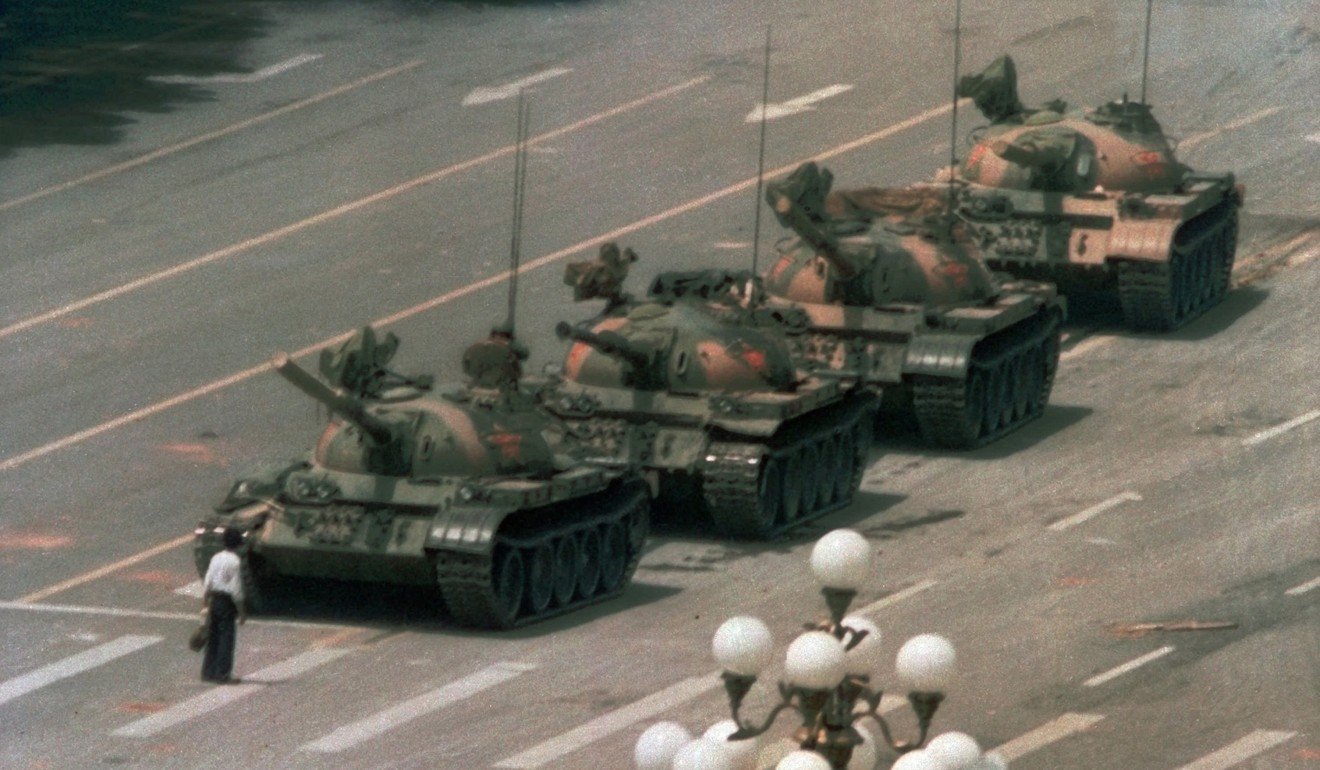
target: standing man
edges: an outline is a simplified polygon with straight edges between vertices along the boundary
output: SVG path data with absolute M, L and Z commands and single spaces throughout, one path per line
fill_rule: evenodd
M 203 659 L 201 678 L 205 681 L 223 684 L 232 684 L 240 682 L 232 674 L 236 635 L 235 620 L 239 625 L 246 621 L 246 609 L 241 576 L 241 559 L 237 551 L 244 541 L 241 531 L 233 527 L 227 527 L 223 534 L 224 549 L 214 555 L 210 561 L 203 584 L 204 609 L 208 614 L 209 631 Z

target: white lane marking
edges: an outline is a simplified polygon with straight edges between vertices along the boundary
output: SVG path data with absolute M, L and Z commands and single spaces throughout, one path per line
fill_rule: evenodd
M 572 72 L 572 68 L 552 68 L 503 85 L 491 87 L 478 87 L 466 95 L 462 101 L 462 105 L 467 106 L 480 105 L 510 98 L 517 96 L 520 91 L 528 87 Z
M 300 747 L 301 751 L 327 753 L 343 751 L 441 708 L 451 705 L 537 668 L 534 664 L 511 662 L 500 662 L 481 671 L 403 702 L 393 707 L 339 728 L 321 738 Z
M 1173 652 L 1176 648 L 1167 645 L 1107 671 L 1092 677 L 1082 684 L 1087 687 L 1095 687 L 1103 684 Z
M 938 584 L 936 580 L 926 580 L 882 598 L 855 611 L 854 614 L 869 615 L 927 590 Z
M 265 245 L 314 226 L 328 222 L 373 204 L 388 200 L 417 188 L 513 153 L 517 148 L 513 145 L 506 145 L 490 152 L 431 172 L 378 192 L 188 261 L 23 320 L 0 329 L 0 339 L 18 332 L 208 264 Z M 711 77 L 702 76 L 671 86 L 529 139 L 526 144 L 530 147 L 582 129 L 601 121 L 635 109 L 705 82 Z M 263 371 L 269 367 L 262 366 L 249 371 Z M 9 467 L 0 462 L 0 471 Z
M 223 84 L 249 84 L 261 81 L 322 58 L 323 54 L 311 54 L 303 53 L 250 73 L 230 73 L 208 76 L 169 75 L 165 76 L 151 76 L 146 79 L 159 83 L 200 85 Z
M 162 641 L 160 636 L 126 635 L 107 643 L 63 659 L 7 681 L 0 683 L 0 705 L 38 689 L 97 667 L 134 652 Z
M 1226 132 L 1238 129 L 1259 121 L 1281 111 L 1282 107 L 1276 106 L 1261 110 L 1210 130 L 1193 135 L 1184 139 L 1177 144 L 1177 150 L 1182 151 L 1187 150 L 1197 145 Z
M 157 620 L 178 620 L 196 623 L 198 619 L 198 612 L 173 612 L 137 610 L 109 607 L 33 603 L 24 601 L 0 601 L 0 610 L 9 610 L 64 614 L 116 617 Z M 311 621 L 287 620 L 255 618 L 247 620 L 249 624 L 280 627 L 329 629 L 338 630 L 359 628 L 354 626 Z
M 1106 335 L 1095 335 L 1082 340 L 1072 347 L 1060 353 L 1060 360 L 1067 360 L 1084 354 L 1092 350 L 1110 343 L 1116 339 L 1115 337 Z
M 1257 730 L 1230 745 L 1180 768 L 1177 770 L 1225 770 L 1266 751 L 1294 737 L 1296 732 Z
M 1049 722 L 1002 745 L 995 750 L 1005 761 L 1010 762 L 1052 743 L 1089 728 L 1096 723 L 1104 719 L 1104 715 L 1067 713 Z
M 1313 134 L 1306 137 L 1307 141 L 1316 143 L 1320 143 L 1320 132 Z
M 264 363 L 26 452 L 0 461 L 0 472 L 11 470 L 35 459 L 209 394 L 271 369 L 270 363 Z M 715 201 L 749 189 L 759 182 L 753 177 L 695 199 L 523 264 L 520 268 L 520 274 L 596 247 L 705 206 Z M 804 159 L 821 162 L 886 138 L 949 112 L 951 105 L 942 105 Z M 378 328 L 427 311 L 482 289 L 507 281 L 511 272 L 506 270 L 375 321 L 371 325 Z M 290 357 L 301 358 L 349 339 L 353 333 L 346 332 L 298 350 Z M 1 330 L 0 338 L 20 327 L 30 326 L 72 311 L 67 307 Z M 306 221 L 244 243 L 250 245 L 302 229 L 312 220 Z M 788 174 L 804 161 L 800 160 L 766 173 L 762 179 L 769 179 Z M 373 196 L 374 200 L 394 194 L 406 187 L 432 180 L 430 175 Z M 667 90 L 682 89 L 710 79 L 704 76 Z M 221 253 L 217 252 L 201 259 L 218 259 Z M 552 132 L 530 141 L 544 140 L 557 132 Z M 329 211 L 312 219 L 331 218 Z M 620 112 L 630 106 L 624 105 L 614 109 Z M 658 93 L 643 99 L 660 98 Z M 603 119 L 604 114 L 586 120 Z M 366 205 L 360 201 L 350 206 Z M 471 165 L 482 159 L 466 162 Z M 562 133 L 572 127 L 557 130 Z
M 175 594 L 200 599 L 203 595 L 203 582 L 199 579 L 173 590 Z
M 764 120 L 774 120 L 814 109 L 816 104 L 824 100 L 846 92 L 853 88 L 853 84 L 835 84 L 817 90 L 808 94 L 778 103 L 758 104 L 745 118 L 745 123 L 760 123 L 764 111 Z
M 1049 525 L 1048 529 L 1052 531 L 1062 531 L 1082 523 L 1100 514 L 1125 502 L 1135 502 L 1143 499 L 1140 495 L 1134 492 L 1128 491 L 1119 494 L 1069 517 L 1057 521 Z
M 1243 446 L 1254 446 L 1314 420 L 1320 417 L 1320 410 L 1314 410 L 1303 415 L 1251 436 L 1243 441 Z
M 570 753 L 633 725 L 691 700 L 721 686 L 720 671 L 702 676 L 686 679 L 667 688 L 593 720 L 514 756 L 502 760 L 494 767 L 524 770 L 545 766 Z
M 735 241 L 722 241 L 712 244 L 712 247 L 718 249 L 737 250 L 750 248 L 753 244 L 751 242 Z
M 1285 595 L 1294 596 L 1306 593 L 1320 586 L 1320 576 L 1311 580 L 1289 589 L 1285 591 Z
M 264 689 L 266 684 L 288 680 L 345 655 L 350 651 L 342 648 L 320 648 L 307 651 L 243 677 L 243 684 L 216 686 L 198 695 L 175 704 L 170 707 L 116 729 L 111 734 L 119 737 L 142 738 L 149 737 L 184 722 L 204 715 Z
M 274 118 L 318 103 L 369 84 L 420 66 L 425 60 L 418 59 L 377 72 L 304 99 L 224 127 L 99 170 L 74 179 L 48 186 L 17 198 L 0 202 L 0 211 L 38 199 L 54 193 L 122 172 L 209 141 L 223 137 L 268 121 Z
M 37 602 L 54 594 L 100 578 L 115 571 L 138 563 L 193 540 L 193 535 L 184 535 L 152 547 L 133 555 L 53 585 L 28 594 L 15 600 L 19 603 Z

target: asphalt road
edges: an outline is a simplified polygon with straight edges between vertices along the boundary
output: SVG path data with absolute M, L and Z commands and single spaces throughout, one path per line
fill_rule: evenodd
M 935 724 L 1011 750 L 1014 768 L 1314 768 L 1320 760 L 1320 585 L 1320 433 L 1315 298 L 1320 291 L 1320 149 L 1313 84 L 1320 81 L 1320 15 L 1314 2 L 1157 3 L 1149 97 L 1192 167 L 1233 170 L 1248 187 L 1235 288 L 1222 305 L 1174 335 L 1132 335 L 1091 318 L 1073 323 L 1051 406 L 1042 419 L 985 450 L 960 454 L 925 451 L 900 434 L 878 443 L 858 502 L 778 543 L 733 545 L 682 530 L 660 531 L 623 599 L 507 635 L 455 631 L 415 594 L 320 591 L 283 616 L 252 621 L 240 633 L 240 688 L 204 688 L 184 644 L 196 607 L 188 536 L 198 516 L 243 467 L 301 452 L 320 430 L 316 408 L 262 365 L 276 349 L 307 353 L 361 324 L 383 322 L 403 338 L 399 368 L 456 377 L 460 350 L 503 316 L 511 207 L 514 119 L 511 83 L 531 78 L 532 129 L 518 329 L 538 366 L 559 356 L 552 323 L 587 315 L 560 282 L 560 266 L 614 237 L 640 252 L 635 289 L 655 270 L 749 263 L 758 126 L 745 120 L 759 100 L 764 24 L 774 33 L 771 103 L 846 89 L 769 124 L 768 170 L 820 156 L 845 186 L 926 179 L 947 157 L 951 8 L 894 2 L 791 4 L 610 2 L 463 4 L 398 2 L 227 4 L 229 25 L 188 18 L 214 60 L 149 59 L 151 77 L 180 91 L 148 110 L 126 98 L 111 131 L 54 130 L 89 113 L 54 113 L 48 138 L 18 131 L 0 165 L 0 670 L 0 764 L 9 767 L 624 767 L 645 724 L 672 718 L 697 731 L 725 715 L 708 638 L 729 614 L 761 615 L 784 643 L 821 609 L 805 565 L 811 543 L 831 527 L 857 527 L 881 549 L 879 577 L 858 599 L 882 626 L 891 652 L 907 635 L 938 630 L 958 645 L 960 676 Z M 1018 60 L 1024 100 L 1093 103 L 1140 90 L 1140 3 L 1000 0 L 965 9 L 964 60 L 972 68 L 1007 50 Z M 1193 631 L 1134 630 L 1131 624 L 1196 621 L 1232 627 Z M 762 244 L 779 236 L 770 217 Z

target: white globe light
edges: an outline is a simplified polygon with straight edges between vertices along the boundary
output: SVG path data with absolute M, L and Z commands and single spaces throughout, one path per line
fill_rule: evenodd
M 732 767 L 736 770 L 755 770 L 757 757 L 761 742 L 760 738 L 756 737 L 730 742 L 729 737 L 739 729 L 736 723 L 730 718 L 716 723 L 706 730 L 701 738 L 722 744 L 730 758 Z
M 872 575 L 872 546 L 859 532 L 848 529 L 838 529 L 826 534 L 814 545 L 810 559 L 810 565 L 813 573 L 823 587 L 857 591 Z
M 810 631 L 799 636 L 789 647 L 786 653 L 785 676 L 790 684 L 809 689 L 822 690 L 834 688 L 844 678 L 846 657 L 843 645 L 831 635 L 822 631 Z
M 863 742 L 855 747 L 847 766 L 847 770 L 875 770 L 878 759 L 878 753 L 875 740 L 871 733 L 862 726 L 854 724 L 854 728 L 860 735 Z
M 1007 770 L 1008 764 L 1001 755 L 995 752 L 991 752 L 984 755 L 977 764 L 973 765 L 973 770 Z
M 891 767 L 891 770 L 944 770 L 943 765 L 923 749 L 903 754 Z
M 846 673 L 858 675 L 870 674 L 879 668 L 882 635 L 879 627 L 873 622 L 863 616 L 848 616 L 842 619 L 842 624 L 857 631 L 866 631 L 867 633 L 860 643 L 846 651 Z
M 727 752 L 720 743 L 705 739 L 697 739 L 683 746 L 674 757 L 671 766 L 671 770 L 735 770 Z
M 952 644 L 944 637 L 934 634 L 922 634 L 909 639 L 902 647 L 897 655 L 896 666 L 898 676 L 907 683 L 912 690 L 922 692 L 943 692 L 952 678 L 956 656 Z
M 679 724 L 672 722 L 659 722 L 646 729 L 639 738 L 635 746 L 634 763 L 637 770 L 670 770 L 673 758 L 683 746 L 692 741 L 692 736 Z
M 773 639 L 770 631 L 764 622 L 754 617 L 740 616 L 725 621 L 717 630 L 712 641 L 712 651 L 715 658 L 726 672 L 747 676 L 756 676 L 769 664 L 773 651 Z
M 817 753 L 801 750 L 791 753 L 785 757 L 776 765 L 775 770 L 830 770 L 830 763 Z
M 933 739 L 925 746 L 924 751 L 938 759 L 946 770 L 973 770 L 981 757 L 981 749 L 976 740 L 967 734 L 959 732 L 946 732 Z

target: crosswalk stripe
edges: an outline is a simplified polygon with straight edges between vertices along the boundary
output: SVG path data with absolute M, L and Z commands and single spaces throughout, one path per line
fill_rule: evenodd
M 1103 719 L 1104 715 L 1067 713 L 1049 722 L 1002 745 L 995 750 L 1007 762 L 1011 762 L 1019 758 L 1054 742 L 1086 729 Z
M 1179 769 L 1180 770 L 1224 770 L 1262 753 L 1295 736 L 1295 732 L 1258 730 L 1223 748 Z
M 343 751 L 429 713 L 467 698 L 537 668 L 533 663 L 501 662 L 473 674 L 435 689 L 338 729 L 315 741 L 302 745 L 301 751 L 328 753 Z
M 134 652 L 162 641 L 162 636 L 125 635 L 114 640 L 48 665 L 0 684 L 0 705 L 38 689 L 97 667 Z
M 543 767 L 565 755 L 625 728 L 682 704 L 720 686 L 719 671 L 706 675 L 683 680 L 667 688 L 598 718 L 512 757 L 503 760 L 494 767 L 526 770 Z
M 264 685 L 290 679 L 316 667 L 334 660 L 346 654 L 349 650 L 341 648 L 318 648 L 307 651 L 243 677 L 243 684 L 214 687 L 198 695 L 178 703 L 164 710 L 138 720 L 113 731 L 112 736 L 142 738 L 152 736 L 162 731 L 225 706 L 263 689 Z

